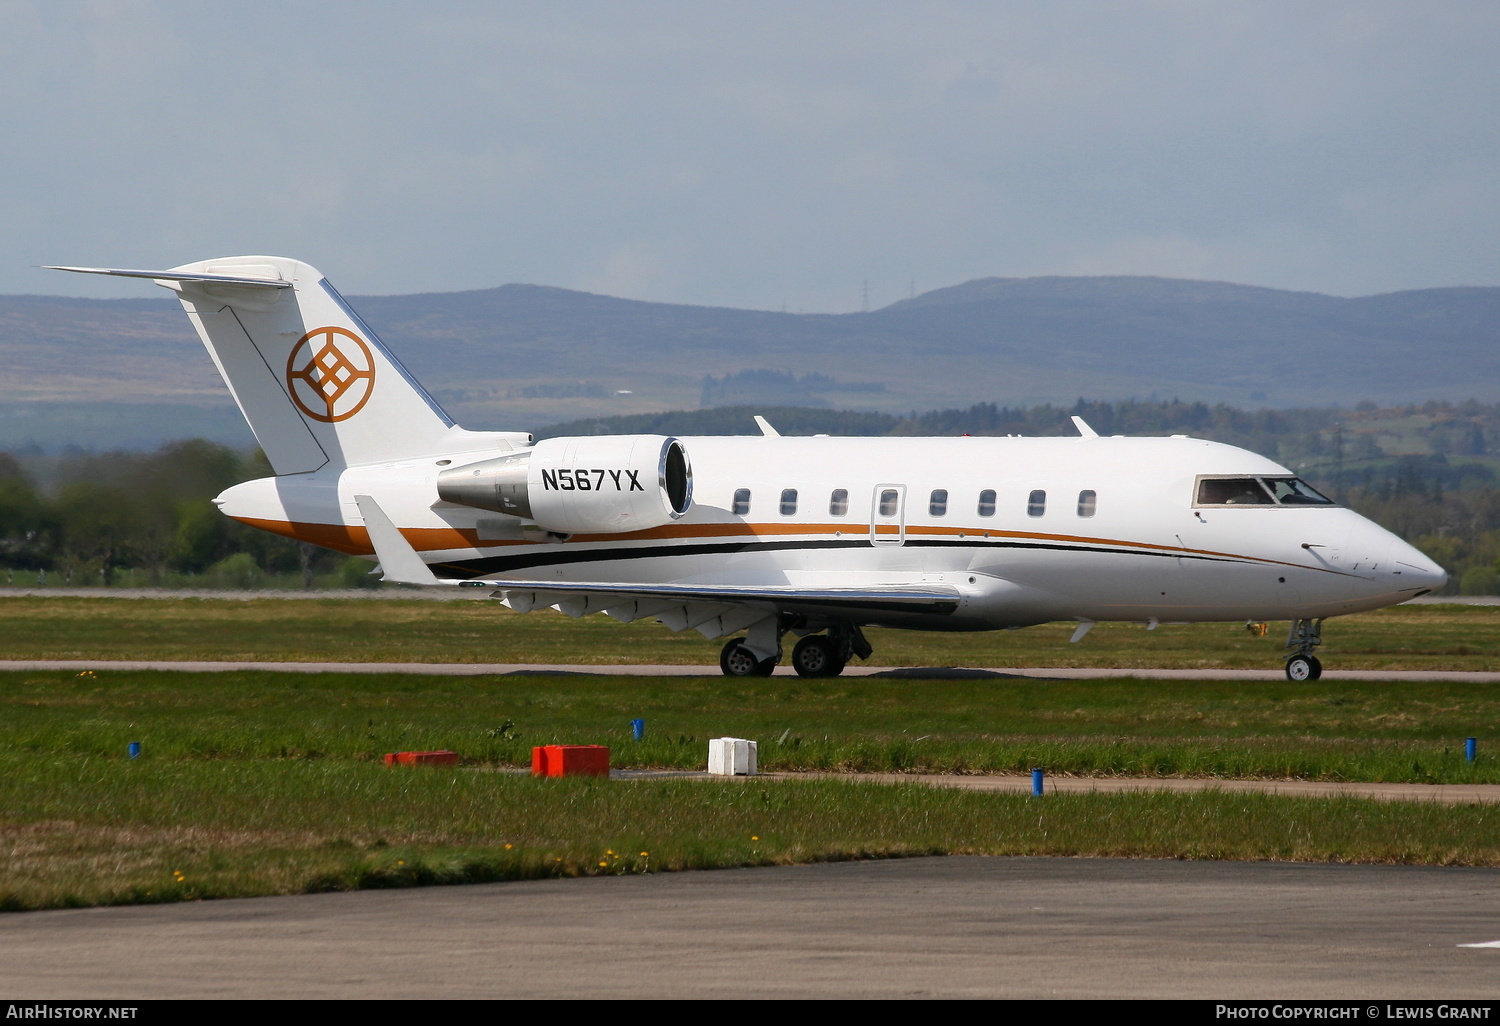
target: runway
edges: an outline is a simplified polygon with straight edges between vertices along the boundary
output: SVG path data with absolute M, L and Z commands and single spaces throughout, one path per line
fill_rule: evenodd
M 0 915 L 0 990 L 14 998 L 492 998 L 973 997 L 1453 999 L 1500 997 L 1500 948 L 1463 946 L 1500 941 L 1500 870 L 1260 863 L 954 857 L 585 879 Z
M 0 660 L 0 671 L 91 670 L 210 672 L 247 671 L 321 673 L 416 674 L 454 676 L 563 675 L 653 676 L 658 677 L 722 676 L 718 665 L 616 664 L 430 663 L 404 662 L 183 661 L 161 660 Z M 850 665 L 842 676 L 917 679 L 1003 679 L 1074 680 L 1127 678 L 1173 680 L 1286 681 L 1282 671 L 1273 669 L 1198 669 L 1033 667 L 891 667 Z M 1322 680 L 1401 681 L 1442 681 L 1476 683 L 1500 683 L 1500 672 L 1474 671 L 1434 671 L 1324 670 Z M 790 666 L 778 666 L 776 677 L 796 677 Z
M 1265 794 L 1285 797 L 1360 798 L 1390 801 L 1433 801 L 1446 804 L 1500 803 L 1500 784 L 1427 784 L 1396 782 L 1345 782 L 1286 779 L 1234 779 L 1203 777 L 1045 777 L 1044 794 L 1160 792 L 1187 793 L 1210 791 Z M 761 778 L 772 780 L 803 779 L 814 777 L 887 784 L 922 784 L 927 786 L 998 793 L 1031 794 L 1032 782 L 1030 775 L 1002 774 L 923 774 L 814 772 L 810 773 L 760 773 Z M 619 777 L 667 775 L 675 771 L 618 770 L 610 775 Z M 686 776 L 709 775 L 682 773 Z

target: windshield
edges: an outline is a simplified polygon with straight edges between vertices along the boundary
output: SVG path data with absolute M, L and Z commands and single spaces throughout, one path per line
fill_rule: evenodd
M 1298 478 L 1262 478 L 1258 477 L 1220 478 L 1200 478 L 1195 504 L 1206 506 L 1248 505 L 1259 506 L 1286 505 L 1334 505 L 1333 501 L 1320 493 Z
M 1299 479 L 1293 478 L 1264 479 L 1264 483 L 1270 488 L 1278 503 L 1286 505 L 1332 505 L 1333 501 L 1320 493 Z

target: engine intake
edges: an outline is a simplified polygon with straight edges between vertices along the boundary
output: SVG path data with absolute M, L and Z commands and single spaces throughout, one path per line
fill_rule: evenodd
M 692 473 L 689 458 L 680 439 L 653 435 L 546 438 L 527 452 L 444 470 L 438 474 L 437 491 L 442 500 L 531 520 L 543 529 L 560 534 L 589 533 L 618 533 L 648 529 L 672 522 L 688 512 L 692 504 Z

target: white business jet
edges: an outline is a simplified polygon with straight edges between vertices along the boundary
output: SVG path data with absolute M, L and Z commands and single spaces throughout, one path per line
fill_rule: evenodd
M 832 676 L 872 652 L 862 626 L 978 632 L 1074 620 L 1076 642 L 1098 621 L 1157 623 L 1289 620 L 1285 673 L 1293 680 L 1316 679 L 1323 618 L 1393 605 L 1443 586 L 1446 573 L 1412 546 L 1320 494 L 1282 466 L 1242 449 L 1191 438 L 1100 437 L 1075 417 L 1080 438 L 782 438 L 762 419 L 760 437 L 598 436 L 534 440 L 530 433 L 465 431 L 450 419 L 314 267 L 286 258 L 242 255 L 154 271 L 67 267 L 58 269 L 150 279 L 176 293 L 277 475 L 233 486 L 214 501 L 226 516 L 277 534 L 378 561 L 384 581 L 485 589 L 519 613 L 550 606 L 576 617 L 599 611 L 624 622 L 649 619 L 726 641 L 719 663 L 727 676 L 769 675 L 781 659 L 786 634 L 798 637 L 790 663 L 803 676 Z

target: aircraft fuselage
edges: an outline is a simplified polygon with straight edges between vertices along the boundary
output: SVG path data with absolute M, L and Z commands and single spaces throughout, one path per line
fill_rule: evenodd
M 352 496 L 374 495 L 407 540 L 436 569 L 460 577 L 557 581 L 835 587 L 903 583 L 950 586 L 961 596 L 957 610 L 940 614 L 870 609 L 814 617 L 919 629 L 986 630 L 1061 620 L 1164 622 L 1294 619 L 1331 616 L 1392 605 L 1443 584 L 1444 572 L 1410 545 L 1352 511 L 1335 505 L 1229 505 L 1198 502 L 1203 478 L 1293 478 L 1292 472 L 1259 455 L 1227 445 L 1182 437 L 992 438 L 690 437 L 681 439 L 693 466 L 693 505 L 683 518 L 665 526 L 618 534 L 547 535 L 507 516 L 437 501 L 435 478 L 442 469 L 495 456 L 483 450 L 254 481 L 229 489 L 219 500 L 223 513 L 259 527 L 363 556 L 373 554 Z M 620 487 L 604 475 L 569 483 L 576 487 Z

